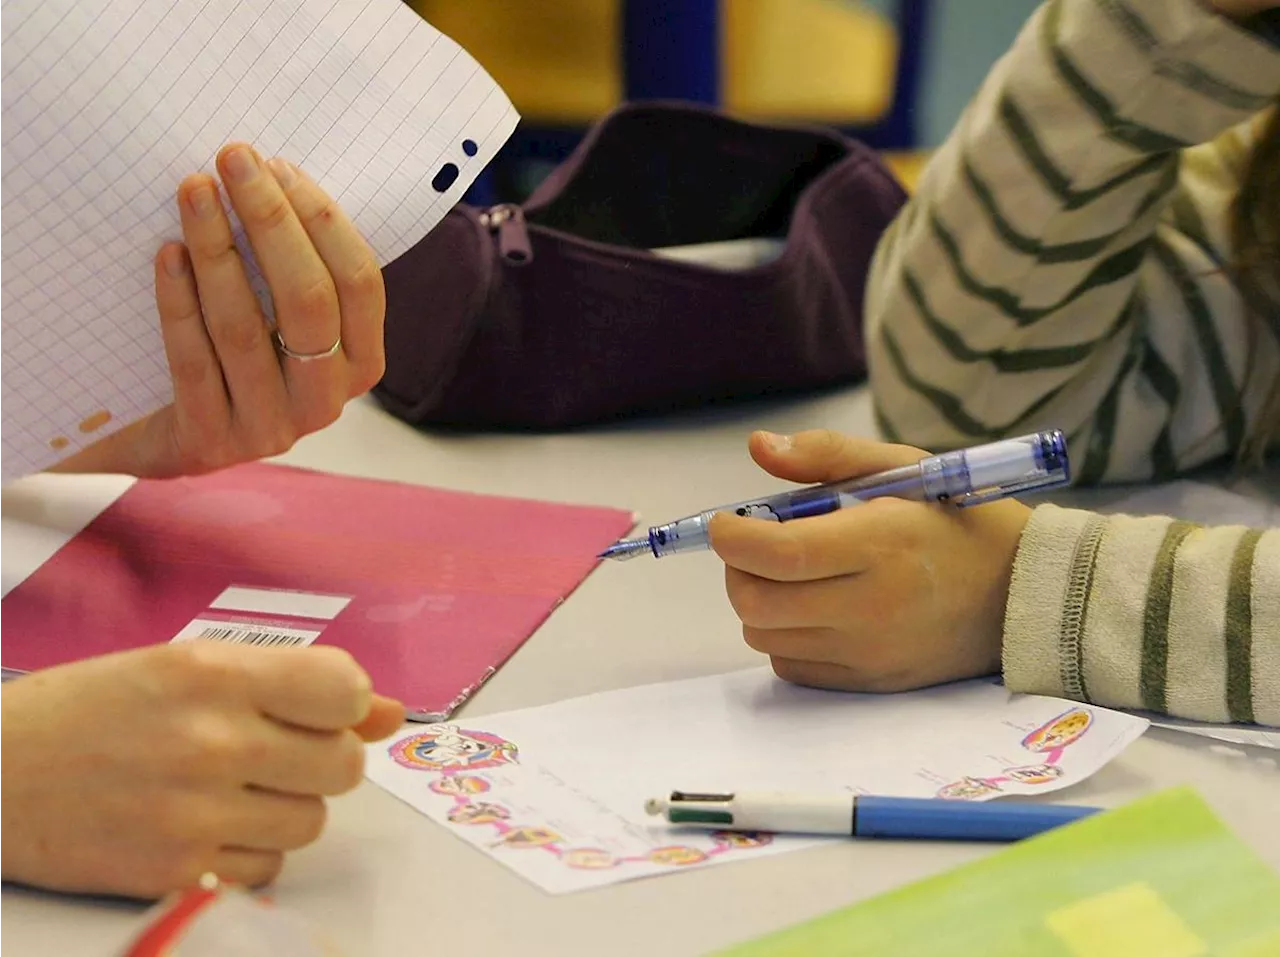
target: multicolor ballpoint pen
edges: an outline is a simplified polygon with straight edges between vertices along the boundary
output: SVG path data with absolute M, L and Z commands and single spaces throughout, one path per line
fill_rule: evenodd
M 724 830 L 902 839 L 1010 842 L 1023 839 L 1096 813 L 1097 807 L 989 802 L 856 795 L 847 791 L 809 796 L 779 792 L 751 792 L 708 794 L 674 791 L 666 798 L 649 799 L 644 806 L 649 815 L 662 815 L 672 824 Z

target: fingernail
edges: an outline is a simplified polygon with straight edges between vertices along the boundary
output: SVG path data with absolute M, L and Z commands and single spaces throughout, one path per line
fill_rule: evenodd
M 219 207 L 219 201 L 213 188 L 208 185 L 200 185 L 188 193 L 189 204 L 195 215 L 201 219 L 209 219 L 216 215 Z
M 789 435 L 775 433 L 766 431 L 762 433 L 767 443 L 773 451 L 780 453 L 790 451 L 793 445 L 792 437 Z
M 233 182 L 240 184 L 248 183 L 256 176 L 258 169 L 258 160 L 251 151 L 244 147 L 235 147 L 227 152 L 224 157 L 224 167 L 227 177 Z
M 268 161 L 268 165 L 279 185 L 283 188 L 289 188 L 296 179 L 296 172 L 291 163 L 280 157 L 276 157 Z
M 187 274 L 187 256 L 184 248 L 179 245 L 171 245 L 162 252 L 162 265 L 166 273 L 173 278 L 180 278 Z

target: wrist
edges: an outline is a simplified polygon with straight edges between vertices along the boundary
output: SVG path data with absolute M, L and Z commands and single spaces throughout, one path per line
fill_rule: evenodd
M 983 546 L 992 559 L 991 573 L 993 581 L 990 588 L 985 641 L 990 672 L 995 674 L 1001 670 L 1006 615 L 1014 569 L 1021 541 L 1033 512 L 1032 508 L 1016 500 L 1006 500 L 981 507 Z
M 115 474 L 141 477 L 145 473 L 139 467 L 137 449 L 140 431 L 148 420 L 144 420 L 126 426 L 63 459 L 47 470 L 51 472 L 74 474 Z

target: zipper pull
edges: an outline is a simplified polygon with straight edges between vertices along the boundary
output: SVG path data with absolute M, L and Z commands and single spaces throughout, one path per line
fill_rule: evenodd
M 522 208 L 518 205 L 508 203 L 496 205 L 485 210 L 480 216 L 481 224 L 497 235 L 499 254 L 511 265 L 525 265 L 532 261 L 533 253 Z

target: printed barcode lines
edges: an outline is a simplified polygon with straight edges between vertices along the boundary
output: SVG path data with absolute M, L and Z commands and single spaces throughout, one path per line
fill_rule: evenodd
M 226 628 L 204 628 L 195 638 L 202 640 L 214 640 L 235 643 L 274 646 L 302 645 L 308 643 L 308 636 L 264 629 L 258 629 Z

